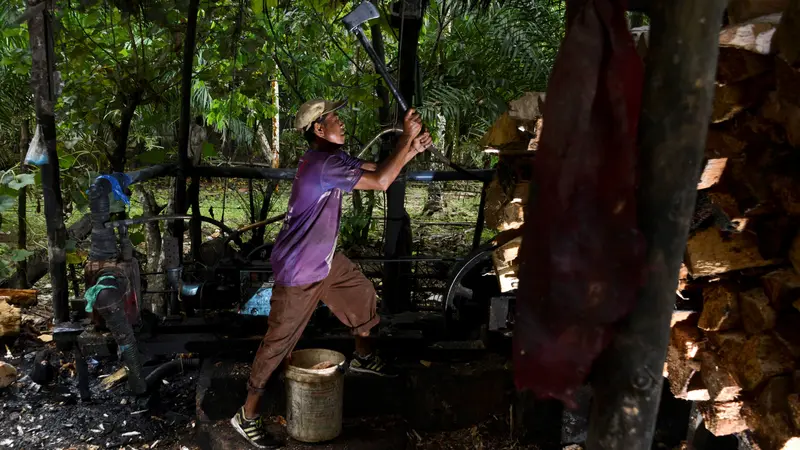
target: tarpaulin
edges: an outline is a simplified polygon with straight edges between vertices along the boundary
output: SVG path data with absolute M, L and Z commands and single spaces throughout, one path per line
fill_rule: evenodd
M 636 204 L 637 170 L 637 127 L 643 81 L 643 65 L 637 53 L 625 18 L 626 2 L 622 0 L 588 0 L 570 23 L 550 78 L 543 114 L 544 127 L 534 163 L 535 192 L 532 201 L 527 205 L 514 340 L 515 381 L 518 389 L 530 389 L 539 396 L 557 398 L 571 404 L 572 393 L 584 383 L 594 361 L 612 339 L 615 324 L 630 312 L 643 279 L 644 241 L 637 227 Z

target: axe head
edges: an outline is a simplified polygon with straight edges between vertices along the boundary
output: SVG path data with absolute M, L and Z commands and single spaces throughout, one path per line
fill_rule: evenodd
M 367 1 L 364 1 L 343 18 L 342 21 L 348 31 L 352 32 L 363 24 L 380 16 L 379 12 L 373 4 Z

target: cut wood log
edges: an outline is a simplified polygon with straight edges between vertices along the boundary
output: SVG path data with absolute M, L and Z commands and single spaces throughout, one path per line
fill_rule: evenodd
M 38 301 L 38 291 L 31 289 L 0 289 L 0 297 L 4 298 L 7 303 L 19 307 L 26 307 L 35 306 Z
M 736 328 L 740 325 L 741 319 L 739 308 L 738 292 L 730 285 L 722 283 L 714 283 L 703 290 L 703 309 L 699 319 L 698 327 L 703 330 L 708 331 L 724 331 Z
M 731 194 L 722 192 L 708 192 L 708 197 L 711 201 L 712 204 L 720 208 L 724 213 L 730 217 L 741 217 L 741 211 L 735 198 Z
M 687 288 L 688 280 L 689 274 L 688 269 L 684 263 L 681 263 L 679 271 L 678 287 L 677 290 L 678 292 L 683 291 Z M 673 323 L 672 325 L 674 325 L 674 321 Z M 674 313 L 673 316 L 674 319 Z
M 790 216 L 800 216 L 800 181 L 790 176 L 773 176 L 771 183 L 772 190 L 775 196 L 778 200 L 784 212 Z
M 784 268 L 769 273 L 761 278 L 762 284 L 772 306 L 779 311 L 791 308 L 793 302 L 800 300 L 800 275 L 793 268 Z
M 687 261 L 690 273 L 695 278 L 713 276 L 744 269 L 767 266 L 780 263 L 780 260 L 767 260 L 762 257 L 758 249 L 757 239 L 750 233 L 732 233 L 728 239 L 724 239 L 719 230 L 715 228 L 710 228 L 698 232 L 689 238 L 687 245 Z M 735 218 L 741 225 L 746 227 L 748 218 Z
M 775 311 L 770 305 L 769 299 L 761 287 L 741 292 L 739 299 L 740 311 L 744 328 L 747 333 L 752 334 L 757 334 L 775 328 L 777 316 Z
M 789 411 L 788 397 L 792 390 L 792 376 L 778 376 L 767 381 L 764 387 L 759 394 L 757 399 L 759 411 L 763 413 L 785 413 Z
M 12 365 L 2 361 L 0 361 L 0 389 L 6 388 L 16 381 L 17 377 L 17 369 Z
M 770 73 L 767 73 L 738 82 L 726 84 L 717 84 L 716 86 L 711 123 L 721 123 L 729 120 L 741 112 L 758 104 L 762 101 L 775 86 L 774 74 Z
M 763 16 L 779 14 L 786 10 L 790 0 L 731 0 L 728 5 L 727 12 L 729 23 L 734 24 L 740 24 L 751 20 L 760 18 Z
M 788 396 L 787 401 L 790 413 L 790 418 L 794 427 L 797 429 L 800 429 L 800 395 L 793 393 Z
M 784 11 L 775 38 L 773 45 L 777 45 L 778 50 L 780 57 L 787 61 L 791 66 L 800 66 L 800 2 L 789 0 L 789 5 Z
M 719 183 L 721 179 L 728 161 L 728 158 L 716 158 L 714 159 L 709 159 L 704 168 L 699 182 L 697 188 L 699 190 L 711 188 Z
M 772 57 L 747 50 L 731 47 L 721 47 L 718 59 L 718 66 L 717 81 L 721 84 L 727 84 L 739 82 L 749 78 L 763 74 L 774 69 L 774 62 Z
M 741 414 L 741 409 L 744 403 L 737 401 L 723 403 L 715 402 L 702 402 L 697 404 L 698 408 L 702 414 L 705 424 L 707 430 L 716 436 L 722 436 L 739 433 L 747 429 L 747 425 Z
M 710 158 L 733 157 L 740 155 L 744 151 L 747 146 L 747 142 L 734 136 L 732 128 L 729 124 L 723 124 L 719 125 L 713 125 L 709 128 L 705 151 L 705 155 Z M 783 122 L 775 121 L 779 123 Z
M 676 311 L 672 313 L 671 323 L 670 327 L 674 327 L 678 324 L 682 322 L 693 322 L 695 327 L 697 323 L 699 316 L 698 312 L 692 311 Z
M 754 390 L 760 386 L 772 377 L 792 372 L 794 368 L 794 361 L 791 356 L 775 338 L 769 335 L 760 335 L 749 338 L 742 348 L 738 366 L 738 378 L 742 383 L 742 387 L 747 390 Z
M 497 120 L 482 138 L 479 144 L 483 147 L 499 148 L 510 143 L 526 141 L 524 133 L 519 130 L 520 123 L 510 116 L 509 112 L 504 112 Z
M 0 338 L 13 338 L 19 335 L 21 322 L 21 310 L 18 308 L 8 303 L 4 300 L 0 300 Z
M 699 373 L 700 369 L 700 365 L 699 361 L 685 359 L 682 350 L 671 344 L 668 348 L 667 357 L 664 368 L 664 377 L 666 377 L 670 386 L 670 390 L 675 397 L 681 399 L 698 401 L 709 398 L 708 391 L 702 383 L 702 378 Z
M 800 358 L 800 317 L 792 313 L 787 312 L 783 313 L 777 326 L 771 333 L 774 338 L 796 359 Z
M 701 374 L 703 382 L 708 391 L 709 396 L 711 401 L 718 402 L 727 402 L 736 400 L 741 391 L 741 388 L 727 367 L 721 364 L 717 356 L 712 351 L 703 351 L 699 358 L 701 362 Z
M 729 368 L 740 385 L 742 384 L 738 374 L 738 369 L 739 359 L 745 344 L 747 341 L 747 337 L 745 333 L 740 331 L 720 333 L 716 336 L 719 344 L 717 353 L 720 361 L 724 366 Z
M 698 327 L 698 322 L 691 320 L 686 320 L 678 323 L 672 327 L 670 335 L 670 343 L 679 350 L 682 358 L 687 359 L 692 359 L 696 357 L 701 348 L 703 337 L 702 333 Z
M 789 217 L 782 216 L 776 218 L 764 217 L 754 220 L 754 225 L 753 230 L 756 234 L 758 241 L 758 246 L 760 254 L 767 259 L 786 259 L 788 255 L 788 249 L 797 230 L 797 227 Z
M 797 449 L 798 440 L 793 437 L 795 433 L 791 426 L 789 418 L 786 413 L 765 413 L 759 409 L 759 405 L 755 404 L 746 403 L 741 412 L 749 428 L 755 432 L 756 437 L 762 448 L 771 449 L 778 449 L 782 450 Z
M 519 265 L 514 262 L 516 261 L 521 243 L 521 238 L 517 238 L 500 247 L 492 253 L 492 257 L 493 263 L 500 287 L 501 292 L 508 292 L 517 288 L 518 282 L 518 277 L 517 270 Z
M 504 205 L 502 211 L 501 221 L 498 227 L 498 231 L 504 231 L 521 227 L 524 223 L 524 205 L 520 202 L 511 202 Z
M 542 117 L 542 109 L 546 96 L 545 92 L 526 92 L 523 96 L 510 102 L 508 112 L 509 116 L 517 122 L 518 126 L 522 126 L 528 133 L 534 134 L 537 120 Z

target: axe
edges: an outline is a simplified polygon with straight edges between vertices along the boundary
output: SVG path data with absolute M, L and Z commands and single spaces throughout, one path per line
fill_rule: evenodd
M 400 108 L 400 114 L 404 115 L 409 108 L 409 106 L 390 76 L 383 61 L 379 57 L 370 43 L 363 31 L 362 26 L 365 23 L 380 16 L 378 11 L 373 4 L 368 1 L 364 1 L 342 19 L 342 21 L 347 30 L 354 33 L 372 61 L 376 69 L 383 78 L 391 92 L 397 101 Z M 475 180 L 484 181 L 483 179 L 454 163 L 433 146 L 427 149 L 427 150 L 444 163 L 453 169 Z

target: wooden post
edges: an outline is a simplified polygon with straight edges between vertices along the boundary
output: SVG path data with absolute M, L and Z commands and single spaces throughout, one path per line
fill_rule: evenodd
M 53 49 L 53 25 L 50 11 L 41 5 L 46 0 L 28 0 L 29 11 L 36 8 L 40 11 L 32 15 L 28 22 L 30 44 L 32 53 L 31 84 L 34 96 L 37 123 L 46 145 L 48 162 L 41 166 L 42 184 L 48 241 L 49 267 L 53 292 L 52 298 L 54 319 L 55 323 L 69 321 L 68 286 L 66 271 L 66 252 L 65 248 L 66 232 L 63 217 L 63 203 L 60 185 L 59 163 L 56 148 L 56 127 L 54 113 L 56 87 L 53 76 L 55 61 L 55 55 Z
M 587 449 L 649 450 L 652 441 L 662 386 L 662 372 L 669 336 L 670 319 L 674 306 L 680 264 L 685 250 L 690 220 L 693 211 L 711 110 L 718 53 L 718 34 L 727 0 L 664 0 L 650 4 L 651 32 L 639 132 L 641 183 L 638 200 L 639 224 L 647 243 L 645 286 L 641 289 L 634 310 L 620 326 L 611 346 L 596 365 L 592 377 L 595 393 Z
M 187 209 L 187 203 L 186 180 L 191 170 L 191 162 L 188 155 L 189 137 L 191 121 L 191 111 L 190 107 L 193 60 L 195 51 L 197 19 L 199 0 L 190 0 L 187 18 L 187 30 L 184 45 L 184 51 L 182 68 L 181 93 L 181 108 L 179 126 L 178 146 L 179 162 L 177 171 L 174 198 L 174 206 L 176 213 L 184 213 Z M 182 220 L 174 220 L 170 226 L 171 235 L 177 239 L 179 260 L 182 265 L 183 255 L 184 225 Z
M 17 213 L 18 223 L 18 249 L 23 250 L 27 250 L 27 187 L 23 187 L 19 190 L 18 197 L 18 209 Z M 20 141 L 20 165 L 22 173 L 27 173 L 25 162 L 26 155 L 30 142 L 30 125 L 27 119 L 21 124 Z M 28 265 L 27 258 L 17 263 L 17 287 L 25 289 L 30 287 L 27 277 Z

